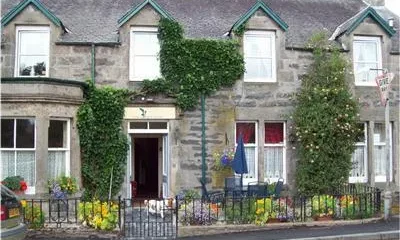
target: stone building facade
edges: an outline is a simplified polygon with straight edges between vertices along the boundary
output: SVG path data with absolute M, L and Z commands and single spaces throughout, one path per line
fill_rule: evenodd
M 242 130 L 250 134 L 245 145 L 248 157 L 250 173 L 245 175 L 244 182 L 261 181 L 273 182 L 282 177 L 291 188 L 295 186 L 296 153 L 289 138 L 293 105 L 290 96 L 299 88 L 301 80 L 312 60 L 311 52 L 304 45 L 313 33 L 324 31 L 342 47 L 344 55 L 354 64 L 357 41 L 378 41 L 379 55 L 376 60 L 379 67 L 395 73 L 390 94 L 391 150 L 391 181 L 393 187 L 399 186 L 399 18 L 383 6 L 371 6 L 360 0 L 306 1 L 293 0 L 237 1 L 225 0 L 205 2 L 192 0 L 125 0 L 112 3 L 106 0 L 77 2 L 44 0 L 2 1 L 1 82 L 1 110 L 2 126 L 9 126 L 8 132 L 2 130 L 2 143 L 9 141 L 9 145 L 2 144 L 2 177 L 19 173 L 29 180 L 29 193 L 39 195 L 46 192 L 47 179 L 58 174 L 72 175 L 80 180 L 80 152 L 75 113 L 84 98 L 84 80 L 92 79 L 98 86 L 109 85 L 120 88 L 139 89 L 141 82 L 131 77 L 133 44 L 136 32 L 153 34 L 161 17 L 170 17 L 183 25 L 187 38 L 214 38 L 237 37 L 242 44 L 241 51 L 246 55 L 245 38 L 257 36 L 258 32 L 267 32 L 265 40 L 271 41 L 271 80 L 251 81 L 244 76 L 231 88 L 225 88 L 206 98 L 205 107 L 206 170 L 207 182 L 212 183 L 213 152 L 235 147 L 237 132 Z M 148 96 L 132 100 L 126 109 L 123 127 L 130 141 L 130 151 L 127 155 L 126 181 L 122 189 L 123 196 L 131 197 L 130 182 L 137 181 L 140 195 L 154 197 L 174 195 L 182 189 L 199 188 L 202 168 L 202 114 L 200 106 L 191 111 L 182 111 L 176 107 L 173 100 L 157 96 Z M 354 74 L 349 74 L 348 79 L 350 87 L 361 106 L 360 118 L 365 127 L 365 139 L 358 144 L 352 160 L 358 163 L 349 181 L 384 186 L 385 178 L 382 174 L 382 162 L 384 109 L 380 104 L 377 88 L 372 84 L 357 84 Z M 24 32 L 39 30 L 43 33 L 38 44 L 43 45 L 43 36 L 48 36 L 48 50 L 38 53 L 23 48 Z M 40 70 L 39 65 L 23 68 L 29 56 L 44 56 L 45 69 Z M 238 22 L 245 24 L 244 37 L 235 36 L 233 29 Z M 30 138 L 30 144 L 18 146 L 19 133 L 24 138 Z M 33 126 L 33 134 L 19 126 Z M 19 157 L 28 151 L 30 156 Z M 60 138 L 62 143 L 53 145 Z M 28 41 L 35 42 L 33 36 Z

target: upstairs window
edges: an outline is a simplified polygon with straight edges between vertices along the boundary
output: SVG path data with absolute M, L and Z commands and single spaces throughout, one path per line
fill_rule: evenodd
M 243 39 L 244 53 L 245 67 L 244 82 L 276 82 L 276 74 L 275 39 L 275 32 L 267 31 L 247 31 L 244 35 Z
M 49 60 L 50 36 L 50 31 L 49 27 L 18 26 L 16 29 L 16 58 L 15 77 L 36 77 L 40 76 L 47 77 L 49 76 L 48 72 Z
M 353 60 L 355 80 L 356 85 L 372 86 L 376 86 L 375 79 L 380 71 L 370 69 L 382 69 L 381 41 L 379 37 L 369 37 L 355 36 L 353 44 Z
M 135 81 L 141 81 L 145 79 L 149 79 L 150 80 L 161 76 L 160 71 L 160 64 L 158 56 L 160 49 L 157 33 L 157 28 L 139 27 L 131 27 L 130 52 L 130 80 Z

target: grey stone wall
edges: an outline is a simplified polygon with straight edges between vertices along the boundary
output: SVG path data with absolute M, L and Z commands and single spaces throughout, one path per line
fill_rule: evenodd
M 256 121 L 258 125 L 258 149 L 259 169 L 258 178 L 263 180 L 263 163 L 264 121 L 286 121 L 287 140 L 291 124 L 289 116 L 294 107 L 290 97 L 300 85 L 302 76 L 311 62 L 311 53 L 306 51 L 285 49 L 285 33 L 267 16 L 262 12 L 257 12 L 247 23 L 247 29 L 258 29 L 275 31 L 276 35 L 277 83 L 249 83 L 239 79 L 233 88 L 219 91 L 206 99 L 206 113 L 207 173 L 208 181 L 210 181 L 212 160 L 212 151 L 225 146 L 234 144 L 234 130 L 236 121 Z M 50 70 L 50 77 L 83 81 L 91 77 L 91 46 L 55 44 L 63 32 L 34 8 L 24 11 L 2 30 L 3 36 L 1 63 L 2 77 L 14 77 L 15 53 L 15 25 L 47 25 L 51 27 Z M 201 175 L 201 113 L 199 105 L 195 110 L 185 112 L 176 119 L 170 121 L 170 149 L 172 165 L 172 191 L 177 193 L 180 189 L 200 186 L 199 179 Z M 161 16 L 148 6 L 119 28 L 120 44 L 95 46 L 95 75 L 97 85 L 110 85 L 123 88 L 138 89 L 140 82 L 129 81 L 129 60 L 130 30 L 131 26 L 147 26 L 156 27 Z M 354 35 L 366 35 L 377 34 L 382 37 L 383 64 L 396 74 L 391 93 L 391 120 L 393 124 L 393 143 L 395 147 L 393 153 L 395 183 L 399 185 L 399 100 L 399 55 L 389 55 L 391 41 L 376 23 L 367 19 L 351 35 L 344 35 L 340 40 L 348 46 L 350 51 L 343 53 L 352 61 L 351 41 Z M 47 118 L 54 114 L 66 111 L 64 117 L 71 118 L 74 123 L 77 105 L 61 104 L 33 103 L 27 101 L 23 103 L 11 102 L 3 105 L 5 113 L 11 116 L 37 116 L 45 124 Z M 370 130 L 374 122 L 383 122 L 384 110 L 379 104 L 379 94 L 375 87 L 354 86 L 354 75 L 348 75 L 349 83 L 356 98 L 360 100 L 362 121 L 368 121 Z M 287 173 L 286 180 L 293 187 L 296 158 L 289 141 L 287 141 L 286 156 Z M 62 87 L 40 86 L 39 93 L 63 91 Z M 25 90 L 6 86 L 7 91 L 22 94 Z M 74 156 L 74 161 L 78 161 L 79 153 Z M 70 96 L 74 96 L 72 92 L 64 91 Z M 78 149 L 78 141 L 70 141 L 74 143 Z M 373 175 L 370 171 L 370 179 L 373 183 Z M 369 165 L 372 161 L 372 155 L 370 154 Z

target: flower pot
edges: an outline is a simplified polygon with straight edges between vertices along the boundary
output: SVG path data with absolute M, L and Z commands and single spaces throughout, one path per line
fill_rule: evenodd
M 268 218 L 267 223 L 279 223 L 282 221 L 278 218 Z
M 223 188 L 224 186 L 225 178 L 227 177 L 231 177 L 233 174 L 233 172 L 231 168 L 226 168 L 228 169 L 214 170 L 212 173 L 212 187 L 215 188 Z
M 328 215 L 324 216 L 314 216 L 314 220 L 317 221 L 331 221 L 333 220 L 333 216 L 331 215 Z

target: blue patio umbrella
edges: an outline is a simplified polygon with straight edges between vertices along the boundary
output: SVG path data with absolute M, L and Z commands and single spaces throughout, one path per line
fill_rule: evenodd
M 239 138 L 238 144 L 235 153 L 234 158 L 232 162 L 232 167 L 236 174 L 240 174 L 241 176 L 241 186 L 243 182 L 243 174 L 249 173 L 248 172 L 247 163 L 246 158 L 243 140 L 242 135 L 240 135 Z

